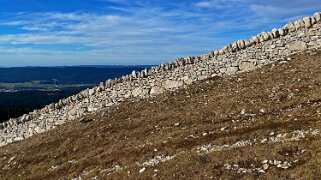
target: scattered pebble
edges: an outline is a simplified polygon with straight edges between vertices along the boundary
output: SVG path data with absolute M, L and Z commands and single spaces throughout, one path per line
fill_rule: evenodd
M 144 167 L 138 171 L 140 172 L 138 173 L 142 173 L 148 168 Z
M 263 170 L 267 170 L 269 167 L 269 165 L 267 164 L 263 164 L 262 168 L 263 166 Z
M 219 130 L 223 131 L 227 130 L 228 127 L 223 127 Z

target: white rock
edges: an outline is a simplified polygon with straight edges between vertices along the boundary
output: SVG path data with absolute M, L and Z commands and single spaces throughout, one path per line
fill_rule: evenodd
M 263 166 L 262 166 L 264 170 L 266 170 L 270 167 L 269 166 L 268 164 L 263 164 Z
M 156 95 L 160 94 L 164 92 L 164 89 L 160 87 L 156 86 L 155 86 L 151 88 L 150 94 L 152 95 Z
M 289 44 L 288 47 L 291 51 L 304 51 L 308 49 L 308 47 L 306 43 L 302 41 L 296 41 L 294 42 Z
M 219 130 L 224 131 L 228 128 L 227 127 L 223 127 Z
M 252 60 L 242 61 L 239 63 L 239 67 L 240 71 L 244 71 L 253 70 L 257 64 L 257 61 L 253 59 Z
M 228 67 L 225 73 L 229 75 L 231 74 L 235 74 L 239 69 L 238 67 Z
M 314 14 L 314 16 L 317 22 L 321 22 L 321 13 L 319 12 L 318 12 Z
M 184 85 L 184 82 L 182 81 L 175 81 L 171 80 L 167 80 L 162 83 L 162 87 L 165 89 L 173 89 L 173 88 L 175 89 L 180 87 Z
M 193 80 L 187 76 L 183 77 L 183 82 L 187 85 L 191 85 L 193 82 Z
M 140 172 L 138 173 L 143 173 L 146 169 L 146 167 L 144 167 L 138 171 Z
M 304 17 L 303 20 L 306 28 L 310 28 L 312 25 L 311 18 L 309 17 Z

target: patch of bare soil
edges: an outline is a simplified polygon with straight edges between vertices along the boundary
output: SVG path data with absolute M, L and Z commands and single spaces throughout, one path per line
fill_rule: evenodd
M 284 61 L 269 65 L 255 71 L 227 77 L 216 77 L 193 85 L 175 92 L 170 92 L 149 100 L 141 100 L 137 102 L 123 102 L 118 106 L 90 116 L 83 117 L 82 121 L 74 121 L 59 127 L 47 133 L 38 135 L 24 141 L 14 143 L 0 148 L 0 179 L 69 179 L 76 178 L 88 179 L 92 178 L 101 179 L 236 179 L 321 179 L 321 143 L 320 138 L 321 120 L 321 52 L 314 55 L 299 55 L 291 57 L 291 61 Z

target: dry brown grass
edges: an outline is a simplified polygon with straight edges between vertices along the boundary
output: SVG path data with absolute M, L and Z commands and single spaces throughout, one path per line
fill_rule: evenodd
M 11 144 L 0 149 L 0 179 L 52 179 L 81 177 L 87 179 L 94 177 L 101 179 L 169 179 L 177 178 L 194 179 L 257 179 L 321 179 L 321 143 L 319 135 L 315 137 L 307 136 L 299 141 L 273 143 L 269 144 L 264 143 L 205 154 L 199 154 L 196 148 L 208 144 L 232 144 L 240 140 L 249 140 L 267 138 L 271 132 L 279 133 L 290 132 L 296 130 L 321 129 L 321 53 L 312 56 L 308 55 L 293 56 L 291 62 L 283 63 L 276 63 L 255 71 L 228 77 L 216 77 L 193 85 L 186 89 L 164 94 L 156 98 L 137 102 L 125 102 L 114 108 L 86 117 L 95 121 L 87 123 L 71 122 L 47 133 L 35 136 L 27 140 Z M 226 169 L 223 164 L 237 164 L 243 167 L 260 166 L 260 162 L 266 159 L 292 162 L 298 160 L 288 169 L 282 169 L 275 167 L 271 167 L 264 173 L 253 172 L 244 174 L 240 174 L 235 171 Z M 138 171 L 143 168 L 135 164 L 147 161 L 158 155 L 175 155 L 174 159 L 158 164 L 154 167 L 148 166 L 142 174 Z M 113 170 L 106 170 L 118 165 L 124 169 L 119 171 Z M 242 109 L 245 109 L 245 114 L 241 114 Z

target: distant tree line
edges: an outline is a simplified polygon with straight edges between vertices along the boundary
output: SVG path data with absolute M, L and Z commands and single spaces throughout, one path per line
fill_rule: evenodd
M 41 91 L 28 91 L 14 92 L 10 92 L 0 93 L 0 122 L 3 122 L 11 118 L 15 118 L 34 110 L 35 109 L 40 109 L 46 105 L 50 104 L 51 103 L 56 102 L 63 98 L 70 96 L 79 92 L 81 90 L 79 89 L 77 90 L 73 90 L 53 91 L 49 92 Z

